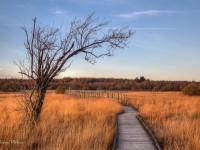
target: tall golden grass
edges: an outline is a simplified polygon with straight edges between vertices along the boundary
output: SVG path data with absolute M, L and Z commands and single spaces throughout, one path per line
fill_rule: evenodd
M 127 102 L 132 105 L 138 109 L 142 118 L 148 126 L 152 129 L 154 134 L 159 141 L 162 145 L 165 150 L 200 150 L 200 96 L 195 96 L 191 97 L 185 96 L 181 93 L 177 92 L 128 92 L 128 96 L 132 98 Z
M 26 125 L 22 125 L 22 115 L 19 111 L 15 111 L 18 106 L 16 102 L 17 97 L 19 100 L 21 96 L 20 94 L 0 94 L 0 149 L 40 149 L 77 150 L 104 150 L 111 149 L 113 138 L 115 134 L 116 130 L 116 114 L 120 112 L 121 108 L 119 104 L 110 100 L 106 99 L 92 100 L 75 99 L 69 96 L 65 95 L 61 95 L 52 93 L 48 93 L 45 100 L 44 109 L 41 115 L 41 119 L 39 123 L 36 127 L 32 128 Z

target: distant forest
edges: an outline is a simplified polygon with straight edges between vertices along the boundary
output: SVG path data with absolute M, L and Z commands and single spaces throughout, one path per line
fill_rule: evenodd
M 115 90 L 136 91 L 180 91 L 186 86 L 191 83 L 195 83 L 197 82 L 181 81 L 154 81 L 149 79 L 145 79 L 143 76 L 138 78 L 132 79 L 125 79 L 105 78 L 74 78 L 68 77 L 60 79 L 54 79 L 50 84 L 48 88 L 50 90 L 54 90 L 58 87 L 61 86 L 65 87 L 66 90 L 70 89 L 71 90 Z M 7 92 L 15 92 L 20 91 L 20 90 L 25 88 L 27 89 L 31 89 L 31 83 L 29 80 L 9 79 L 0 79 L 0 91 Z

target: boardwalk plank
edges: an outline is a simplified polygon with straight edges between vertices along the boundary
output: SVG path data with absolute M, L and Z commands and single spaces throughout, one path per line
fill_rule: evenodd
M 118 115 L 118 129 L 116 143 L 116 150 L 156 150 L 154 143 L 148 134 L 140 123 L 136 117 L 138 113 L 138 112 L 130 107 L 126 106 L 123 106 L 124 112 L 123 114 Z

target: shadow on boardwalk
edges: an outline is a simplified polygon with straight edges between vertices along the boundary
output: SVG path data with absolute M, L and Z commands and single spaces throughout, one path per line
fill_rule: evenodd
M 155 144 L 151 138 L 145 130 L 137 118 L 138 112 L 132 108 L 127 106 L 122 106 L 125 113 L 118 115 L 118 129 L 116 141 L 115 145 L 115 149 L 118 150 L 157 150 L 157 148 L 155 146 Z

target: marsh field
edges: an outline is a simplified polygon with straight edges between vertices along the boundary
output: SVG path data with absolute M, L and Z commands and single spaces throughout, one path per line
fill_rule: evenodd
M 186 96 L 179 92 L 129 92 L 128 95 L 131 99 L 128 101 L 129 105 L 133 106 L 140 111 L 140 117 L 144 120 L 145 124 L 153 131 L 154 135 L 158 140 L 160 144 L 164 150 L 200 150 L 200 96 Z
M 23 115 L 19 109 L 19 102 L 22 95 L 19 93 L 0 93 L 0 149 L 51 149 L 88 150 L 107 150 L 112 149 L 113 140 L 116 133 L 116 119 L 117 114 L 122 112 L 120 105 L 120 103 L 107 99 L 82 99 L 60 94 L 55 94 L 54 91 L 48 91 L 45 101 L 44 107 L 39 124 L 33 128 L 24 123 Z M 150 128 L 164 150 L 200 150 L 200 96 L 185 96 L 179 92 L 126 92 L 128 96 L 127 104 L 134 107 L 140 112 L 140 116 L 148 127 Z

